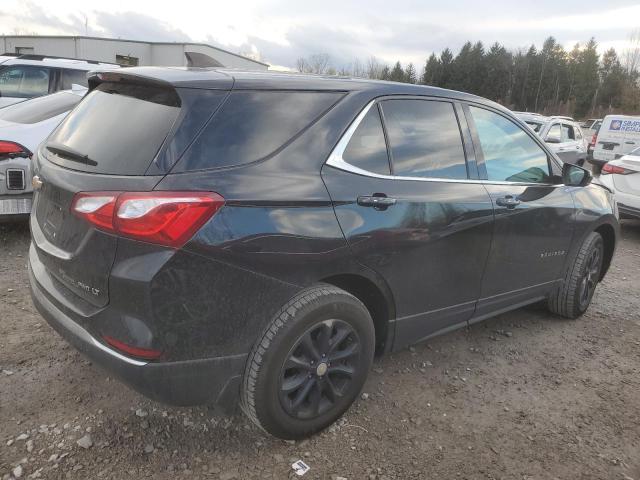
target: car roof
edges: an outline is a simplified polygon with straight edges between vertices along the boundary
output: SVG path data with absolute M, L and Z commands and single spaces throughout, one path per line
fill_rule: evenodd
M 353 91 L 368 91 L 376 95 L 410 95 L 433 96 L 480 102 L 505 110 L 502 106 L 476 95 L 429 86 L 358 78 L 269 71 L 252 71 L 216 68 L 160 67 L 129 67 L 110 72 L 102 72 L 96 69 L 90 76 L 90 86 L 111 79 L 116 80 L 120 77 L 129 77 L 172 85 L 176 87 L 212 89 L 228 89 L 241 90 L 245 89 L 276 90 Z

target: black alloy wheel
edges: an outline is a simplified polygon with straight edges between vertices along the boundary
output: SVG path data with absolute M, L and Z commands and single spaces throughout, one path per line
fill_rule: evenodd
M 362 368 L 360 354 L 360 340 L 357 333 L 350 324 L 338 319 L 329 319 L 318 323 L 310 328 L 298 339 L 286 358 L 281 370 L 279 389 L 279 397 L 283 410 L 292 417 L 305 420 L 317 417 L 330 410 L 349 388 L 355 374 Z

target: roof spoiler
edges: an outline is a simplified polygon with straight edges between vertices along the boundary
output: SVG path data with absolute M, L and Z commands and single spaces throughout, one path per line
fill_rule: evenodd
M 187 60 L 187 67 L 192 68 L 200 68 L 225 67 L 220 62 L 209 56 L 205 54 L 197 52 L 185 52 L 184 53 Z

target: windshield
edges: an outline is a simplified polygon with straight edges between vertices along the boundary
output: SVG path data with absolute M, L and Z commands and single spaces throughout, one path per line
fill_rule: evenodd
M 66 118 L 50 137 L 46 148 L 55 155 L 47 157 L 50 161 L 73 169 L 105 174 L 138 175 L 143 173 L 153 159 L 177 117 L 180 109 L 180 100 L 174 90 L 148 86 L 112 83 L 103 83 L 89 93 L 76 109 Z M 85 159 L 79 164 L 77 158 Z
M 637 148 L 628 153 L 628 155 L 633 156 L 639 156 L 640 158 L 640 147 Z
M 32 124 L 44 121 L 61 114 L 69 111 L 78 104 L 82 96 L 67 92 L 59 92 L 54 94 L 32 99 L 0 109 L 0 119 L 9 122 L 24 124 Z

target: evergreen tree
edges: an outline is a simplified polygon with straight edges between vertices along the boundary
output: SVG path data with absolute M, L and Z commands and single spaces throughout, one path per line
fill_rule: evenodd
M 451 51 L 449 48 L 445 48 L 442 52 L 440 56 L 440 69 L 439 82 L 435 85 L 444 88 L 452 88 L 453 68 L 453 63 L 454 59 Z
M 400 62 L 398 61 L 397 61 L 390 73 L 390 79 L 391 81 L 400 82 L 405 82 L 405 73 Z
M 441 65 L 440 61 L 436 55 L 432 53 L 427 60 L 424 68 L 420 83 L 427 85 L 439 85 Z
M 414 65 L 410 62 L 407 66 L 404 73 L 405 79 L 403 80 L 407 83 L 410 83 L 415 84 L 417 81 L 416 73 Z

